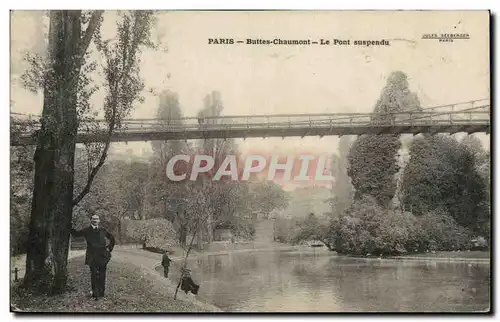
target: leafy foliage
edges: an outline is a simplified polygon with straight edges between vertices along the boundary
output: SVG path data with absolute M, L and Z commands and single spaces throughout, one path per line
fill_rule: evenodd
M 448 213 L 428 213 L 421 217 L 417 217 L 408 212 L 390 211 L 383 209 L 373 197 L 366 196 L 359 200 L 355 201 L 351 208 L 338 218 L 333 220 L 330 227 L 330 237 L 334 242 L 335 250 L 340 253 L 360 255 L 400 255 L 409 253 L 438 250 L 448 251 L 453 250 L 466 250 L 470 248 L 471 233 L 466 228 L 460 227 Z
M 168 220 L 161 218 L 155 218 L 157 219 L 137 220 L 125 220 L 123 223 L 124 227 L 123 229 L 125 234 L 142 243 L 145 247 L 162 251 L 169 251 L 177 245 L 176 233 L 172 225 Z
M 254 210 L 255 213 L 261 214 L 265 217 L 269 216 L 273 211 L 285 209 L 288 205 L 288 198 L 285 192 L 281 186 L 271 181 L 256 181 L 249 184 L 250 204 L 250 208 Z
M 482 166 L 480 159 L 482 153 L 480 145 L 466 141 L 458 142 L 454 137 L 439 136 L 420 138 L 414 141 L 410 150 L 411 158 L 404 173 L 402 187 L 403 187 L 405 208 L 417 215 L 421 215 L 439 209 L 448 211 L 458 224 L 479 233 L 485 229 L 485 225 L 489 224 L 488 185 L 484 177 L 486 173 L 482 175 L 479 171 Z
M 78 204 L 88 192 L 97 173 L 104 163 L 110 146 L 110 138 L 114 131 L 121 128 L 123 119 L 127 117 L 133 109 L 135 101 L 141 103 L 145 99 L 140 95 L 144 88 L 144 84 L 140 75 L 140 56 L 144 48 L 154 47 L 151 41 L 151 30 L 154 20 L 153 11 L 136 10 L 138 11 L 119 11 L 119 19 L 117 23 L 117 39 L 102 40 L 101 32 L 94 35 L 94 43 L 97 49 L 103 56 L 105 61 L 102 67 L 105 78 L 104 86 L 107 90 L 104 102 L 104 114 L 107 139 L 102 143 L 86 143 L 89 167 L 87 178 L 87 183 L 74 200 L 74 205 Z M 82 117 L 80 117 L 80 126 L 85 128 L 89 131 L 97 134 L 102 131 L 96 123 L 94 118 L 96 114 L 89 115 L 84 113 L 90 109 L 88 103 L 83 105 Z M 96 65 L 91 65 L 88 70 L 84 70 L 81 77 L 87 77 L 83 83 L 83 87 L 78 92 L 86 103 L 94 91 L 87 92 L 83 90 L 90 82 L 87 75 L 94 69 Z
M 391 203 L 394 197 L 397 186 L 395 176 L 400 169 L 396 158 L 397 153 L 401 146 L 399 136 L 395 135 L 364 135 L 357 139 L 351 149 L 349 156 L 349 165 L 348 174 L 356 191 L 355 198 L 360 199 L 364 195 L 371 195 L 384 207 L 388 207 Z M 388 80 L 374 109 L 375 116 L 373 121 L 381 124 L 394 122 L 398 116 L 396 113 L 417 110 L 421 110 L 420 104 L 416 95 L 409 90 L 409 86 L 406 74 L 397 70 L 389 76 Z
M 324 243 L 329 249 L 333 249 L 333 245 L 329 237 L 329 218 L 325 217 L 318 217 L 313 212 L 304 219 L 300 220 L 296 223 L 296 227 L 290 239 L 292 244 L 297 244 L 303 241 L 320 241 Z
M 30 67 L 22 78 L 26 88 L 33 90 L 43 86 L 44 96 L 44 103 L 41 121 L 41 130 L 36 132 L 37 146 L 35 157 L 36 174 L 33 195 L 33 203 L 29 236 L 30 240 L 27 256 L 26 284 L 36 285 L 42 278 L 48 281 L 46 289 L 56 293 L 64 291 L 67 279 L 66 259 L 68 250 L 68 239 L 72 210 L 89 192 L 94 179 L 105 161 L 112 133 L 121 126 L 121 121 L 131 110 L 135 101 L 139 100 L 143 85 L 139 76 L 139 55 L 141 48 L 149 45 L 152 11 L 119 12 L 121 18 L 118 22 L 116 42 L 101 40 L 99 31 L 102 20 L 102 11 L 78 11 L 55 10 L 49 12 L 50 19 L 48 55 L 46 59 L 41 55 L 30 58 Z M 75 139 L 78 127 L 102 136 L 101 130 L 94 121 L 95 111 L 91 111 L 89 99 L 99 86 L 89 75 L 97 69 L 97 64 L 90 59 L 89 47 L 93 39 L 97 49 L 105 56 L 105 63 L 102 67 L 105 75 L 105 87 L 107 91 L 104 104 L 105 123 L 107 130 L 104 144 L 87 145 L 88 171 L 86 183 L 81 191 L 74 198 L 74 165 Z M 52 185 L 46 182 L 57 182 Z
M 161 217 L 166 218 L 172 222 L 176 231 L 181 245 L 189 245 L 188 235 L 198 234 L 197 242 L 200 247 L 202 241 L 210 242 L 216 228 L 230 228 L 234 235 L 247 239 L 251 239 L 254 232 L 251 213 L 255 210 L 268 214 L 274 209 L 285 206 L 279 203 L 279 199 L 284 197 L 281 187 L 268 183 L 253 183 L 224 180 L 213 181 L 212 177 L 227 155 L 238 155 L 238 150 L 233 140 L 212 139 L 195 142 L 194 146 L 182 141 L 152 142 L 153 153 L 152 168 L 148 190 L 148 208 Z M 166 175 L 166 166 L 170 158 L 179 154 L 186 154 L 191 156 L 202 154 L 211 156 L 215 160 L 214 171 L 198 177 L 197 181 L 186 180 L 172 183 Z M 160 95 L 157 117 L 158 127 L 166 127 L 182 123 L 182 108 L 177 94 L 170 91 L 163 91 Z M 223 106 L 219 92 L 212 92 L 205 97 L 203 107 L 198 114 L 200 125 L 212 123 L 218 121 L 214 116 L 220 116 L 223 110 Z M 173 169 L 189 175 L 191 171 L 192 162 L 179 169 Z M 204 218 L 200 224 L 200 218 Z
M 473 236 L 471 231 L 459 225 L 452 216 L 445 212 L 440 210 L 431 212 L 430 212 L 418 218 L 421 225 L 421 235 L 420 237 L 422 250 L 423 249 L 434 251 L 441 250 L 467 250 L 472 247 L 471 240 Z
M 411 92 L 409 88 L 408 76 L 403 71 L 395 71 L 389 75 L 386 86 L 385 86 L 379 99 L 376 104 L 374 111 L 376 115 L 375 120 L 382 123 L 395 121 L 398 117 L 407 117 L 392 114 L 390 113 L 395 113 L 413 111 L 421 111 L 422 109 L 418 98 L 416 94 Z
M 149 173 L 149 165 L 144 162 L 129 162 L 118 160 L 113 160 L 102 167 L 95 179 L 91 191 L 75 208 L 73 219 L 73 225 L 79 228 L 88 225 L 91 214 L 98 214 L 106 227 L 113 233 L 119 242 L 126 242 L 130 236 L 125 235 L 121 230 L 121 220 L 125 218 L 140 219 L 145 219 L 151 217 L 145 208 L 146 190 L 147 184 L 145 180 Z M 80 186 L 85 184 L 85 179 L 86 168 L 85 161 L 88 160 L 86 156 L 80 156 L 76 162 L 76 185 Z
M 11 251 L 13 255 L 25 252 L 28 238 L 29 224 L 31 201 L 31 192 L 33 188 L 33 157 L 34 151 L 33 147 L 11 147 L 10 156 L 10 235 L 10 239 Z
M 351 203 L 353 198 L 354 192 L 353 186 L 350 178 L 348 174 L 348 158 L 352 145 L 354 141 L 352 137 L 348 136 L 342 136 L 339 141 L 338 154 L 334 154 L 333 161 L 333 172 L 332 174 L 335 179 L 332 189 L 333 197 L 331 201 L 332 210 L 338 214 L 342 213 Z
M 400 147 L 400 142 L 398 136 L 392 135 L 379 135 L 377 136 L 362 136 L 356 140 L 351 149 L 349 156 L 349 163 L 348 174 L 355 189 L 355 198 L 359 199 L 364 195 L 372 195 L 384 208 L 389 206 L 396 190 L 396 182 L 394 176 L 399 170 L 396 155 Z

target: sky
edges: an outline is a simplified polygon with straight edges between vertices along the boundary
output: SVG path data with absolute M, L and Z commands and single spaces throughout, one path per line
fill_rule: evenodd
M 487 98 L 490 96 L 489 23 L 487 11 L 411 12 L 398 11 L 360 12 L 347 11 L 287 12 L 175 12 L 160 12 L 153 39 L 162 42 L 161 50 L 145 52 L 142 56 L 141 71 L 147 88 L 158 90 L 168 89 L 178 93 L 184 116 L 194 116 L 201 107 L 203 97 L 214 90 L 220 91 L 225 115 L 305 113 L 371 112 L 390 73 L 399 70 L 408 74 L 411 90 L 417 93 L 423 107 Z M 249 139 L 239 142 L 243 152 L 256 149 L 283 154 L 304 151 L 321 154 L 330 154 L 337 149 L 338 137 L 310 138 Z M 208 38 L 263 39 L 320 39 L 365 40 L 389 40 L 391 46 L 308 46 L 220 45 L 208 44 Z M 31 50 L 40 34 L 40 24 L 33 18 L 36 13 L 17 11 L 11 16 L 11 47 L 13 60 L 20 60 L 22 51 Z M 41 95 L 31 94 L 14 83 L 11 88 L 12 112 L 41 113 Z M 154 117 L 158 103 L 157 96 L 146 93 L 144 104 L 136 107 L 131 117 Z M 469 33 L 470 39 L 448 43 L 421 39 L 423 33 Z M 115 144 L 114 151 L 149 151 L 150 143 Z M 105 14 L 104 35 L 112 38 L 114 32 L 115 12 Z M 101 91 L 92 100 L 97 109 L 102 103 L 103 96 Z M 479 135 L 484 145 L 489 146 L 489 136 Z

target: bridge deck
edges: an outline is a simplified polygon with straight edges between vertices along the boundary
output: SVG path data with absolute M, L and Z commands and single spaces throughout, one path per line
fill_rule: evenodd
M 490 116 L 489 105 L 481 105 L 457 111 L 447 111 L 441 112 L 431 111 L 391 113 L 393 121 L 389 124 L 383 124 L 375 120 L 376 115 L 363 113 L 319 114 L 229 116 L 198 118 L 185 118 L 174 120 L 134 119 L 124 120 L 122 128 L 114 132 L 111 138 L 111 142 L 121 142 L 167 140 L 180 140 L 226 138 L 290 137 L 352 135 L 375 134 L 408 134 L 431 133 L 483 132 L 490 133 Z M 106 141 L 107 137 L 106 132 L 106 122 L 98 121 L 92 128 L 97 127 L 97 131 L 86 131 L 90 124 L 84 123 L 80 124 L 77 143 Z M 12 140 L 11 145 L 31 145 L 35 143 L 34 132 L 40 128 L 40 123 L 36 121 L 16 120 L 17 124 L 22 124 L 26 126 L 19 138 Z

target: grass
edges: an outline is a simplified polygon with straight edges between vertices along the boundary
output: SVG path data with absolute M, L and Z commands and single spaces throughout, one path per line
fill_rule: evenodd
M 16 283 L 11 288 L 11 303 L 21 310 L 31 312 L 125 312 L 205 312 L 206 310 L 190 302 L 173 299 L 173 294 L 167 286 L 147 274 L 140 268 L 129 263 L 111 261 L 107 269 L 106 298 L 96 301 L 89 297 L 90 289 L 90 274 L 88 266 L 84 266 L 84 257 L 78 257 L 68 262 L 69 282 L 70 291 L 60 295 L 50 296 L 29 294 L 24 290 L 18 288 Z

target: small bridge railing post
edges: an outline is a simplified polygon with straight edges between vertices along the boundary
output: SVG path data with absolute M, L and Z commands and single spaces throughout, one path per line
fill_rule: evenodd
M 412 117 L 413 113 L 410 112 L 409 115 L 409 119 L 411 127 L 413 125 L 413 121 Z
M 309 127 L 311 128 L 312 127 L 312 123 L 311 116 L 309 116 Z

